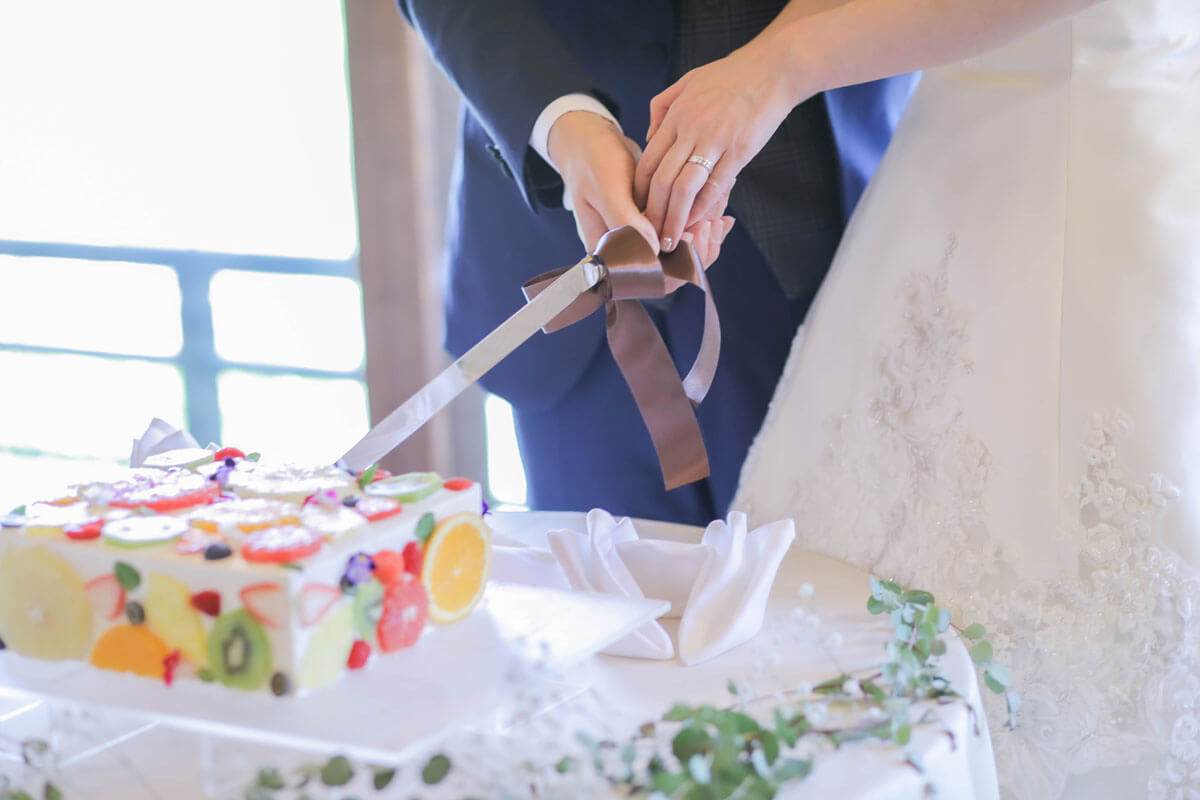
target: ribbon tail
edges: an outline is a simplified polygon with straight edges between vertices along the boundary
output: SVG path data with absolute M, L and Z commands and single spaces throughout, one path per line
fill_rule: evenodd
M 691 399 L 685 391 L 661 335 L 641 303 L 633 300 L 622 300 L 609 303 L 606 316 L 607 337 L 611 351 L 632 393 L 656 449 L 666 489 L 670 490 L 707 477 L 710 473 L 706 449 Z
M 718 314 L 706 274 L 690 244 L 685 243 L 674 251 L 661 256 L 661 262 L 667 277 L 678 284 L 691 283 L 704 292 L 705 302 L 704 319 L 700 346 L 692 365 L 682 381 L 683 389 L 693 406 L 698 406 L 706 396 L 714 379 L 721 347 L 721 333 Z

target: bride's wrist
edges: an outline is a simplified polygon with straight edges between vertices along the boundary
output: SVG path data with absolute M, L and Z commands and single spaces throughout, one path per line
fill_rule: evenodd
M 813 40 L 812 27 L 802 18 L 788 23 L 775 31 L 765 43 L 767 49 L 766 56 L 772 63 L 780 65 L 780 72 L 784 77 L 789 100 L 793 106 L 800 104 L 817 94 L 831 87 L 824 72 L 828 62 L 820 57 L 820 49 Z

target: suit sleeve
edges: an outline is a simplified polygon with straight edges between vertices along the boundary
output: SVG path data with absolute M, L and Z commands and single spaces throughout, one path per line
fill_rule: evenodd
M 557 172 L 528 145 L 536 118 L 549 103 L 565 94 L 584 92 L 597 97 L 617 115 L 613 102 L 600 90 L 598 83 L 544 16 L 535 0 L 401 0 L 398 6 L 429 48 L 433 57 L 452 80 L 491 139 L 497 156 L 516 180 L 527 204 L 536 211 L 539 206 L 561 207 L 563 184 Z

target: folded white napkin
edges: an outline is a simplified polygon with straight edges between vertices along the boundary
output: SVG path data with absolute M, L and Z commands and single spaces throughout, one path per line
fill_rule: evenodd
M 646 597 L 618 551 L 618 544 L 638 541 L 637 533 L 628 517 L 618 521 L 605 511 L 596 508 L 587 514 L 587 534 L 563 530 L 549 532 L 548 537 L 551 551 L 566 575 L 571 587 L 576 590 L 598 592 L 638 599 Z M 609 654 L 654 659 L 668 659 L 674 656 L 674 647 L 668 634 L 658 622 L 652 620 L 605 650 Z
M 700 546 L 710 548 L 711 554 L 692 587 L 678 632 L 680 658 L 689 665 L 708 660 L 749 640 L 761 629 L 768 597 L 784 555 L 794 539 L 794 522 L 790 518 L 774 522 L 748 533 L 746 514 L 732 511 L 726 521 L 713 521 L 706 530 Z
M 141 437 L 133 439 L 130 461 L 130 467 L 141 467 L 149 456 L 172 450 L 200 447 L 195 439 L 188 433 L 171 425 L 162 419 L 154 417 Z
M 551 554 L 559 569 L 550 564 L 543 550 L 502 546 L 493 560 L 494 579 L 558 586 L 563 574 L 571 589 L 670 601 L 671 609 L 664 617 L 679 617 L 678 656 L 688 665 L 702 662 L 744 643 L 761 629 L 768 597 L 782 559 L 794 538 L 794 524 L 789 518 L 748 532 L 745 515 L 734 511 L 727 520 L 710 523 L 699 544 L 639 538 L 631 519 L 617 520 L 601 509 L 587 514 L 587 532 L 553 531 L 548 534 Z M 604 652 L 608 654 L 668 660 L 676 653 L 675 643 L 658 622 L 648 623 Z

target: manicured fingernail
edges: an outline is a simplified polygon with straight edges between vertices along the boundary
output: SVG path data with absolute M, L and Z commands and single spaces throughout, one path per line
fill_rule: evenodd
M 664 237 L 661 241 L 661 249 L 664 251 L 671 251 L 674 243 L 672 237 Z

